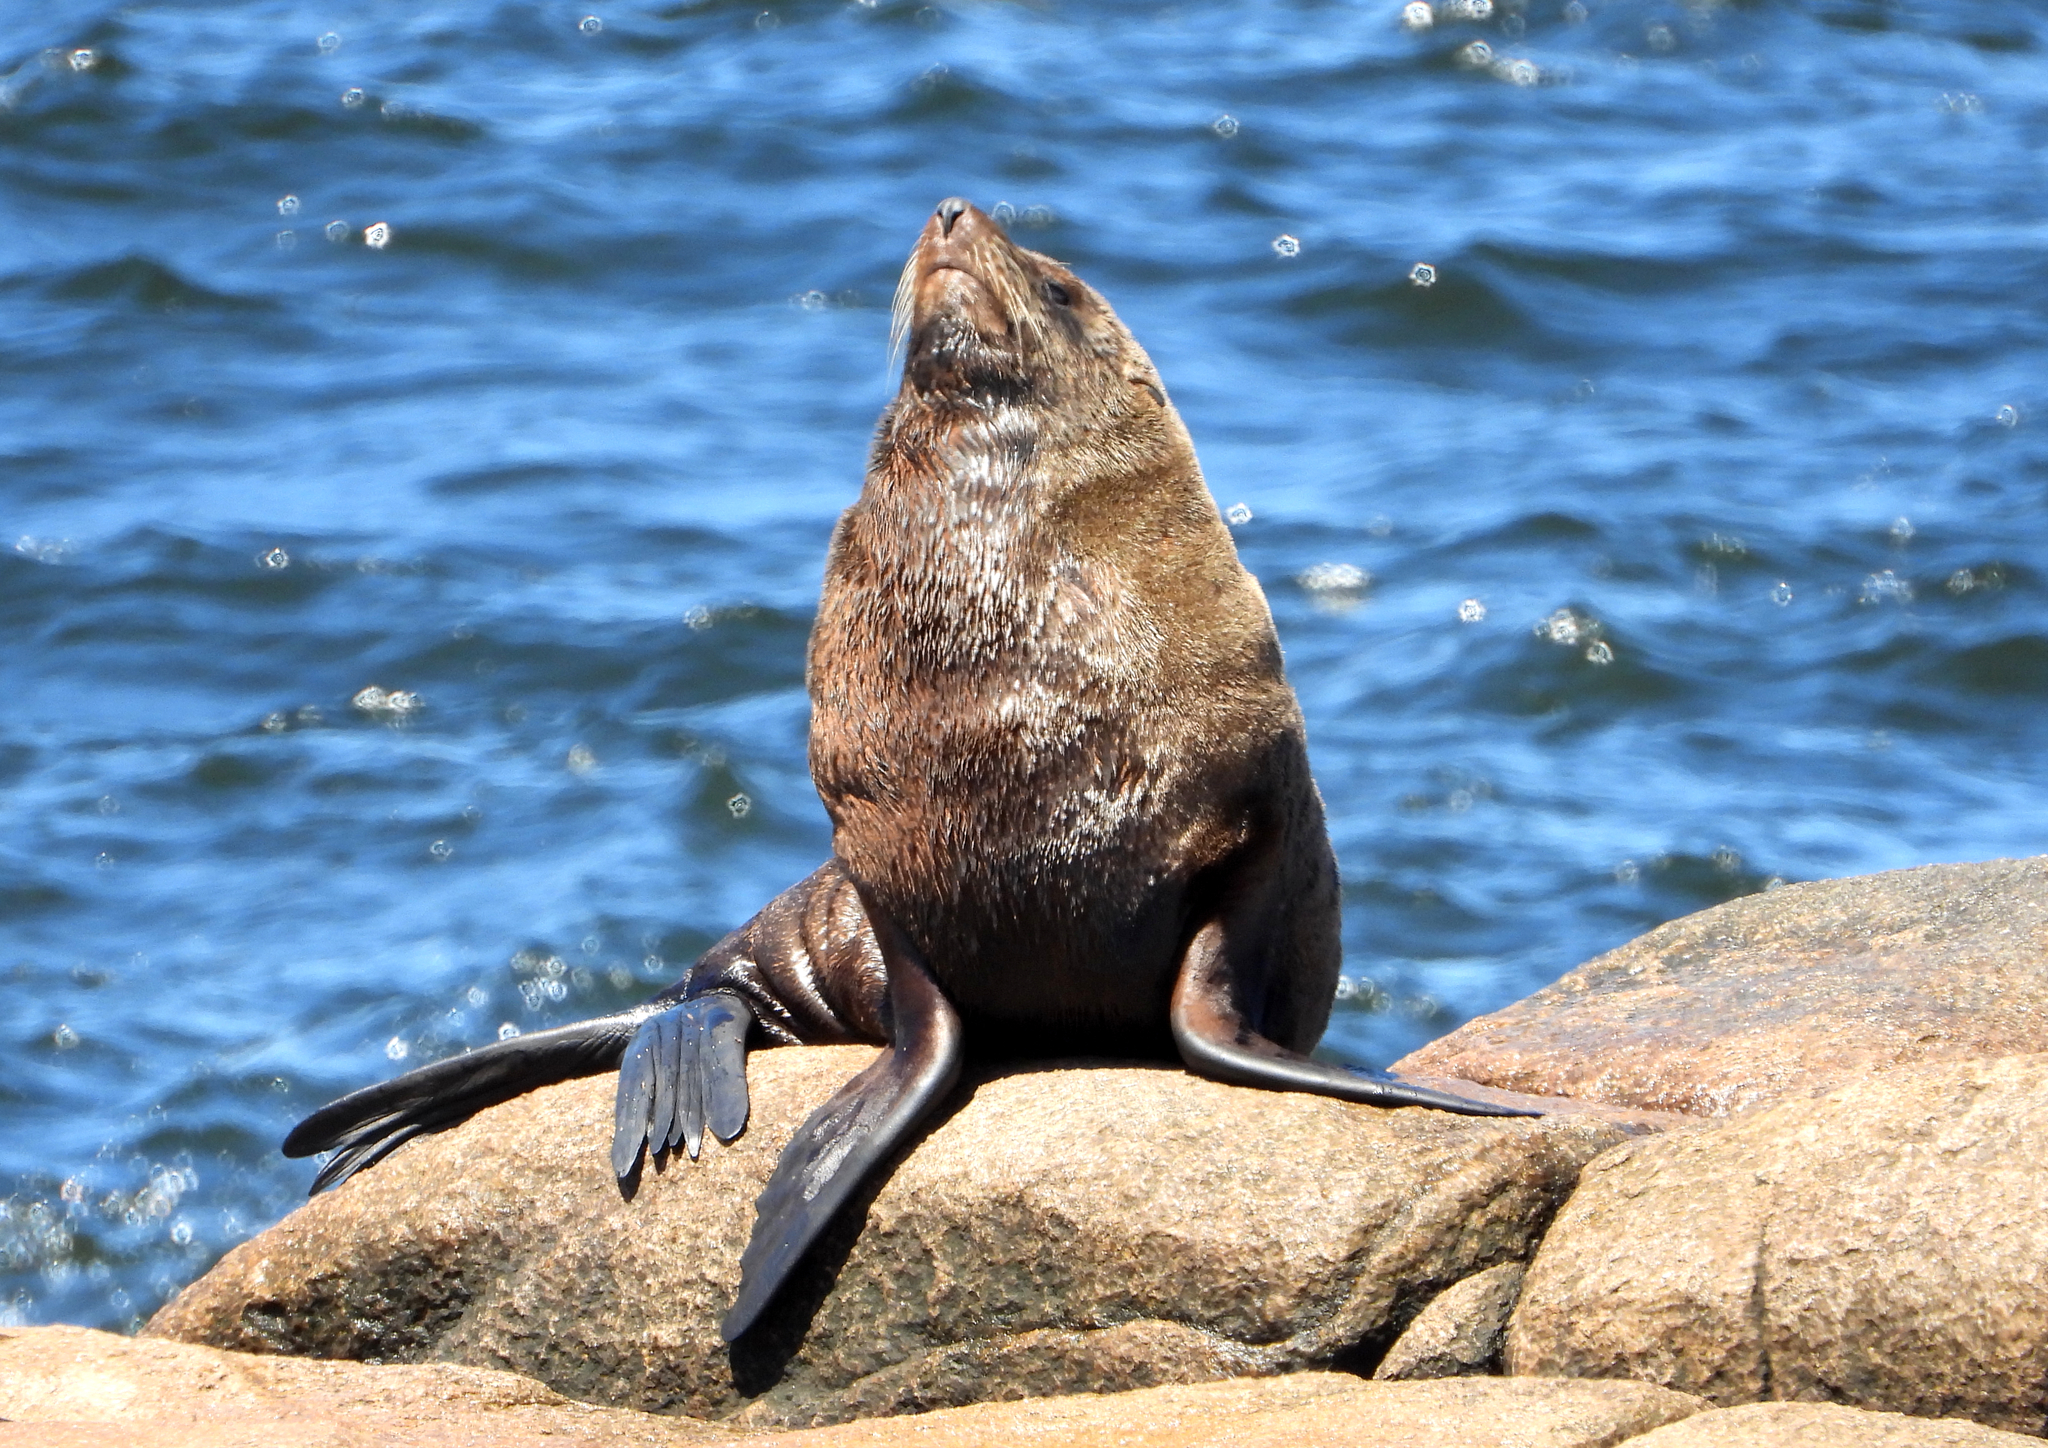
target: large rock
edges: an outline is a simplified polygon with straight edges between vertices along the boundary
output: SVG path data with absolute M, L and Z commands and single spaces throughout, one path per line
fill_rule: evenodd
M 1706 1406 L 1700 1400 L 1641 1384 L 1538 1380 L 1382 1385 L 1328 1372 L 994 1404 L 816 1430 L 738 1437 L 712 1424 L 573 1403 L 513 1374 L 442 1365 L 369 1365 L 251 1355 L 62 1327 L 0 1331 L 0 1445 L 47 1448 L 314 1448 L 710 1448 L 981 1448 L 986 1445 L 1062 1448 L 1335 1448 L 1597 1448 L 1683 1418 Z
M 1623 1137 L 1621 1126 L 1584 1116 L 1509 1121 L 1370 1107 L 1223 1085 L 1168 1068 L 1035 1069 L 985 1080 L 830 1232 L 761 1326 L 730 1353 L 714 1329 L 733 1292 L 755 1197 L 794 1126 L 873 1054 L 853 1047 L 761 1051 L 750 1062 L 753 1122 L 737 1143 L 647 1174 L 636 1201 L 622 1201 L 606 1163 L 613 1083 L 601 1077 L 537 1091 L 402 1151 L 238 1248 L 156 1316 L 150 1334 L 247 1350 L 399 1362 L 459 1362 L 517 1370 L 578 1399 L 764 1425 L 805 1424 L 1029 1394 L 1113 1389 L 1370 1362 L 1430 1297 L 1484 1267 L 1527 1258 L 1585 1162 Z
M 1505 1089 L 1707 1116 L 1722 1116 L 1792 1097 L 1814 1095 L 1846 1082 L 1917 1061 L 1969 1059 L 2048 1051 L 2048 858 L 1938 866 L 1793 886 L 1730 902 L 1668 924 L 1582 966 L 1516 1005 L 1473 1021 L 1397 1063 L 1398 1071 L 1459 1076 Z
M 1390 1348 L 1372 1375 L 1376 1380 L 1391 1381 L 1500 1374 L 1503 1366 L 1506 1328 L 1525 1273 L 1525 1265 L 1518 1262 L 1493 1266 L 1448 1288 L 1427 1305 Z
M 723 1437 L 710 1425 L 573 1403 L 537 1383 L 508 1373 L 448 1365 L 390 1366 L 255 1356 L 178 1343 L 136 1340 L 81 1327 L 0 1328 L 0 1444 L 77 1445 L 245 1448 L 370 1448 L 393 1444 L 446 1448 L 485 1442 L 496 1448 L 682 1448 Z
M 1815 1403 L 1767 1403 L 1703 1412 L 1630 1440 L 1630 1448 L 2031 1448 L 2038 1448 L 2038 1440 L 1956 1419 L 1929 1419 Z
M 978 1405 L 905 1418 L 880 1419 L 736 1442 L 728 1448 L 1607 1448 L 1687 1417 L 1707 1406 L 1695 1398 L 1637 1383 L 1520 1379 L 1464 1379 L 1382 1384 L 1324 1372 L 1282 1377 Z
M 1789 1102 L 1721 1127 L 1626 1144 L 1592 1164 L 1528 1270 L 1508 1334 L 1508 1370 L 1522 1374 L 1636 1378 L 1704 1396 L 1723 1406 L 1762 1400 L 1829 1401 L 2040 1433 L 2048 1418 L 2048 1055 L 1906 1067 L 1810 1101 Z

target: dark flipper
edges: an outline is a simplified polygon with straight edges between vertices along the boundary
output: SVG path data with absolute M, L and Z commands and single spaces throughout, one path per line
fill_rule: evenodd
M 1268 1039 L 1251 1026 L 1238 1002 L 1242 993 L 1233 972 L 1226 914 L 1209 921 L 1193 938 L 1184 957 L 1172 999 L 1170 1022 L 1173 1036 L 1186 1067 L 1197 1074 L 1229 1082 L 1272 1089 L 1300 1091 L 1381 1106 L 1419 1106 L 1474 1116 L 1538 1116 L 1542 1112 L 1470 1099 L 1404 1081 L 1388 1073 L 1356 1071 L 1319 1062 Z
M 657 1008 L 645 1005 L 628 1012 L 497 1042 L 464 1055 L 449 1058 L 337 1099 L 300 1122 L 285 1139 L 282 1149 L 288 1158 L 333 1151 L 310 1188 L 313 1194 L 340 1183 L 412 1138 L 454 1126 L 479 1111 L 546 1084 L 609 1070 L 617 1064 L 638 1025 Z
M 806 1250 L 857 1186 L 926 1116 L 957 1080 L 963 1053 L 960 1019 L 899 929 L 886 919 L 873 919 L 887 966 L 889 1049 L 843 1087 L 803 1123 L 781 1155 L 771 1178 L 758 1200 L 755 1227 L 741 1259 L 741 1282 L 737 1298 L 720 1327 L 726 1342 L 736 1341 L 756 1320 Z
M 620 1070 L 611 1157 L 616 1176 L 625 1181 L 637 1165 L 643 1143 L 656 1155 L 682 1142 L 691 1160 L 697 1159 L 706 1127 L 723 1142 L 735 1139 L 746 1126 L 749 1104 L 745 1066 L 747 1032 L 755 1017 L 742 997 L 730 990 L 715 990 L 663 1009 L 642 1022 L 627 1049 Z

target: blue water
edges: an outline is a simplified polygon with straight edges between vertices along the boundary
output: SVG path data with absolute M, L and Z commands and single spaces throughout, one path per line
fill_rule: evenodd
M 1773 882 L 2048 850 L 2048 315 L 2048 21 L 2037 6 L 1964 0 L 1766 0 L 1738 5 L 1543 0 L 1415 33 L 1394 0 L 1092 5 L 774 3 L 553 3 L 64 2 L 0 15 L 0 1175 L 0 1316 L 124 1327 L 297 1201 L 313 1169 L 274 1150 L 288 1123 L 336 1093 L 454 1049 L 637 1000 L 826 853 L 829 830 L 805 775 L 802 652 L 831 521 L 854 495 L 886 375 L 886 304 L 903 255 L 933 202 L 963 193 L 1099 285 L 1154 354 L 1277 614 L 1346 880 L 1347 984 L 1328 1048 L 1381 1063 L 1661 921 Z

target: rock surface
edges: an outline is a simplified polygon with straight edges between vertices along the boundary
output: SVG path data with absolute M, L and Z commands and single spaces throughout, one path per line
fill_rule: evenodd
M 993 1404 L 825 1429 L 733 1437 L 726 1427 L 572 1403 L 516 1375 L 450 1366 L 380 1366 L 257 1356 L 62 1327 L 0 1330 L 0 1444 L 39 1448 L 123 1448 L 138 1441 L 164 1448 L 452 1448 L 690 1448 L 713 1443 L 733 1448 L 953 1448 L 1042 1444 L 1049 1448 L 1336 1448 L 1463 1448 L 1590 1448 L 1619 1442 L 1702 1409 L 1700 1400 L 1641 1384 L 1533 1380 L 1384 1384 L 1328 1372 Z
M 246 1350 L 400 1362 L 460 1362 L 519 1371 L 578 1399 L 769 1426 L 801 1425 L 1037 1393 L 1125 1388 L 1372 1361 L 1421 1303 L 1482 1268 L 1527 1258 L 1585 1162 L 1624 1137 L 1621 1126 L 1587 1117 L 1505 1120 L 1361 1107 L 1317 1097 L 1246 1090 L 1151 1066 L 1027 1070 L 971 1083 L 962 1103 L 833 1228 L 758 1329 L 729 1352 L 716 1336 L 761 1184 L 796 1124 L 873 1054 L 861 1047 L 761 1051 L 750 1062 L 753 1122 L 738 1142 L 646 1174 L 636 1201 L 622 1201 L 606 1162 L 613 1082 L 598 1077 L 545 1089 L 488 1111 L 458 1130 L 418 1141 L 235 1250 L 155 1317 L 149 1334 Z
M 1377 1383 L 1335 1374 L 1303 1373 L 1282 1377 L 998 1403 L 737 1441 L 732 1448 L 985 1448 L 1607 1448 L 1705 1408 L 1698 1399 L 1636 1383 L 1520 1379 L 1449 1379 L 1425 1382 Z
M 1911 1062 L 2048 1052 L 2048 858 L 1938 866 L 1783 887 L 1671 922 L 1580 967 L 1520 1003 L 1473 1021 L 1395 1064 L 1399 1072 L 1462 1077 L 1498 1088 L 1717 1117 L 1796 1096 L 1807 1096 Z
M 1449 1287 L 1429 1303 L 1390 1348 L 1373 1374 L 1376 1380 L 1393 1381 L 1498 1374 L 1502 1371 L 1506 1328 L 1523 1280 L 1526 1265 L 1516 1262 L 1491 1267 Z
M 481 1442 L 504 1448 L 681 1448 L 724 1437 L 709 1425 L 575 1403 L 513 1374 L 449 1365 L 373 1367 L 364 1364 L 253 1356 L 178 1343 L 132 1339 L 79 1327 L 0 1328 L 0 1443 L 149 1445 L 162 1448 L 201 1443 L 226 1448 L 315 1445 L 350 1448 L 399 1443 L 434 1448 Z
M 1728 1405 L 1767 1399 L 1832 1401 L 2038 1433 L 2048 1421 L 2048 1054 L 1903 1067 L 1812 1101 L 1789 1102 L 1721 1127 L 1626 1144 L 1592 1164 L 1528 1270 L 1507 1337 L 1511 1372 L 1654 1381 Z
M 2039 1440 L 1955 1419 L 1929 1419 L 1815 1403 L 1768 1403 L 1704 1412 L 1630 1440 L 1630 1448 L 2026 1448 Z

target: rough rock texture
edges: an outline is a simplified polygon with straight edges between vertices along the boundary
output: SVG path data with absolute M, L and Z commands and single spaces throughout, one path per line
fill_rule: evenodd
M 148 1445 L 159 1448 L 204 1444 L 227 1448 L 315 1445 L 349 1448 L 404 1444 L 435 1448 L 487 1441 L 496 1448 L 677 1448 L 724 1437 L 709 1425 L 574 1403 L 529 1380 L 511 1374 L 450 1365 L 390 1366 L 263 1357 L 61 1326 L 0 1330 L 0 1443 Z
M 1955 1419 L 1928 1419 L 1814 1403 L 1768 1403 L 1704 1412 L 1630 1440 L 1630 1448 L 2022 1448 L 2038 1440 Z
M 1526 1271 L 1523 1263 L 1502 1263 L 1458 1282 L 1432 1300 L 1394 1343 L 1373 1374 L 1376 1379 L 1386 1381 L 1498 1374 L 1502 1370 L 1506 1328 Z
M 1723 1406 L 1759 1400 L 1826 1401 L 1977 1422 L 2039 1435 L 2048 1423 L 2048 1055 L 1904 1067 L 1811 1101 L 1789 1102 L 1718 1128 L 1626 1144 L 1592 1164 L 1528 1270 L 1508 1334 L 1508 1369 L 1518 1374 L 1637 1378 L 1704 1396 Z
M 716 1338 L 760 1185 L 796 1124 L 873 1054 L 850 1046 L 762 1051 L 749 1063 L 755 1115 L 739 1141 L 646 1175 L 636 1201 L 622 1201 L 606 1161 L 613 1083 L 606 1077 L 562 1084 L 492 1109 L 455 1131 L 421 1140 L 238 1248 L 156 1316 L 150 1334 L 248 1350 L 389 1361 L 449 1361 L 512 1369 L 585 1401 L 792 1426 L 1032 1393 L 1133 1387 L 1372 1361 L 1422 1303 L 1478 1269 L 1527 1258 L 1586 1160 L 1624 1137 L 1622 1127 L 1582 1116 L 1500 1121 L 1223 1086 L 1170 1068 L 1033 1069 L 985 1080 L 828 1234 L 760 1327 L 730 1353 Z
M 733 1448 L 989 1448 L 1606 1448 L 1705 1408 L 1699 1399 L 1636 1383 L 1522 1379 L 1450 1379 L 1426 1382 L 1376 1383 L 1334 1374 L 1304 1373 L 1285 1377 L 996 1403 L 745 1440 Z
M 1396 1064 L 1399 1071 L 1459 1076 L 1500 1088 L 1717 1117 L 1796 1096 L 1810 1096 L 1884 1069 L 1923 1060 L 1970 1059 L 2048 1051 L 2048 858 L 1922 868 L 1790 887 L 1734 901 L 1668 924 L 1575 970 L 1520 1003 L 1471 1022 Z

